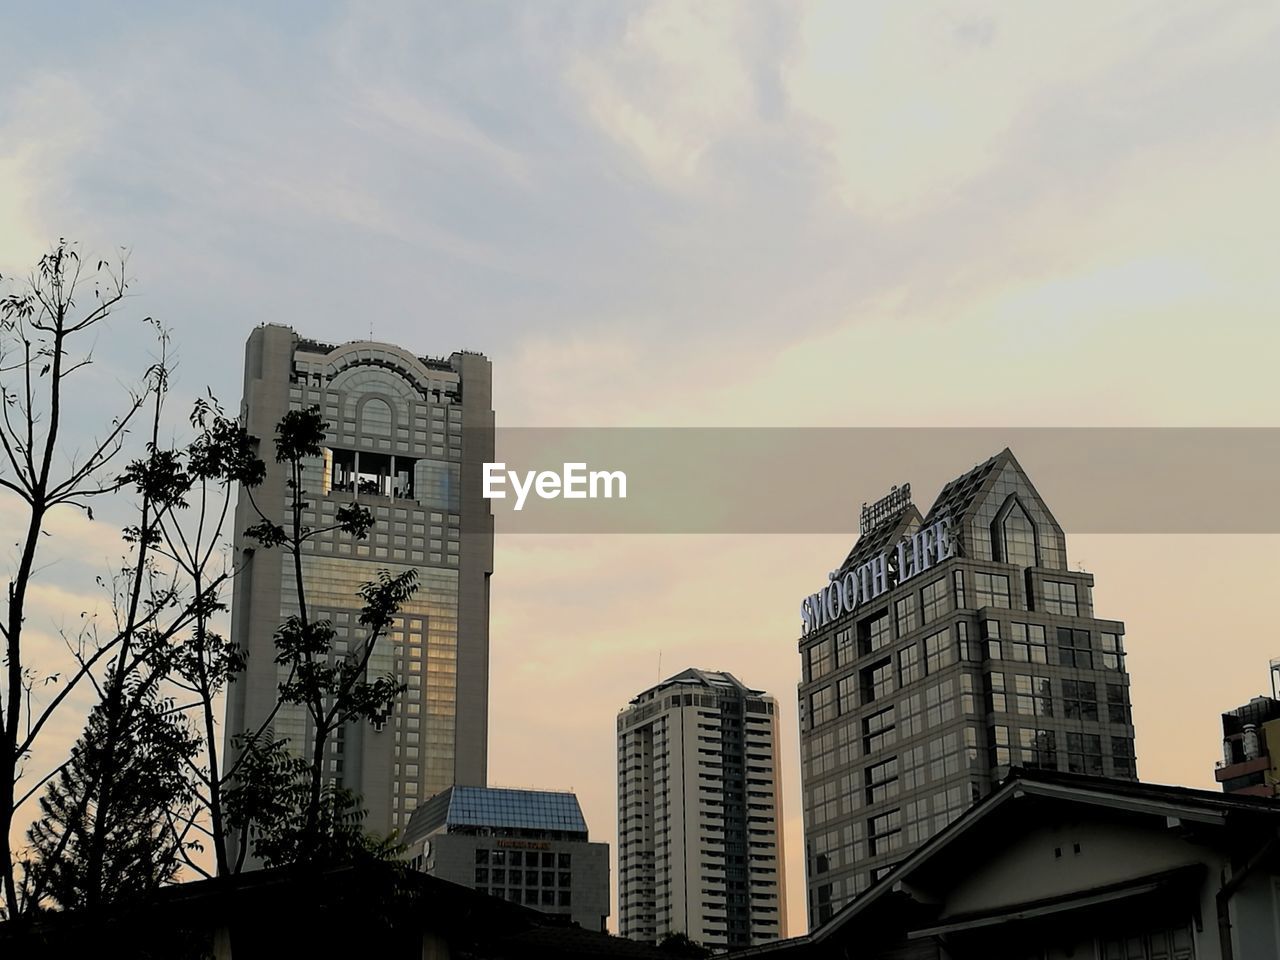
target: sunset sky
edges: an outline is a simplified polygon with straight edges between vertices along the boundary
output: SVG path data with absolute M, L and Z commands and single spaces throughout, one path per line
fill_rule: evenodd
M 234 407 L 240 394 L 244 338 L 261 322 L 285 323 L 318 340 L 386 339 L 425 355 L 477 349 L 493 359 L 495 410 L 500 426 L 1277 426 L 1280 280 L 1280 7 L 1264 2 L 854 4 L 845 2 L 536 4 L 227 4 L 195 14 L 174 4 L 7 4 L 0 17 L 0 274 L 22 273 L 61 235 L 96 253 L 130 247 L 137 294 L 100 345 L 100 381 L 109 387 L 146 365 L 145 314 L 171 326 L 181 359 L 176 392 L 190 399 L 208 387 Z M 499 535 L 492 588 L 491 783 L 576 789 L 595 839 L 615 839 L 615 713 L 644 687 L 689 665 L 730 671 L 781 702 L 791 932 L 805 930 L 796 702 L 798 602 L 845 554 L 857 531 L 857 507 L 885 490 L 849 489 L 847 533 L 815 535 Z M 1126 621 L 1140 776 L 1153 781 L 1212 787 L 1222 712 L 1268 689 L 1267 660 L 1280 654 L 1273 604 L 1280 568 L 1276 530 L 1254 535 L 1070 535 L 1069 559 L 1095 574 L 1098 615 Z M 66 515 L 49 547 L 64 560 L 43 572 L 36 616 L 47 636 L 97 602 L 93 580 L 117 549 L 115 528 Z M 69 744 L 84 717 L 66 713 L 46 756 Z M 947 478 L 997 451 L 935 466 Z M 8 533 L 16 505 L 0 499 L 0 522 Z

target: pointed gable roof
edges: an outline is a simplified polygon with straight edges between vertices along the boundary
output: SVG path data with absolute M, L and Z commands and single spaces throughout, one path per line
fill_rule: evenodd
M 864 535 L 860 536 L 841 565 L 841 572 L 855 568 L 890 549 L 901 540 L 919 529 L 922 519 L 921 514 L 914 504 L 908 503 L 896 512 L 882 521 Z

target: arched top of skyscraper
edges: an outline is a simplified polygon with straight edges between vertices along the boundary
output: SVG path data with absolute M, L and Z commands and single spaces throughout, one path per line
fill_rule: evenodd
M 392 344 L 370 341 L 355 341 L 337 346 L 301 342 L 298 351 L 323 355 L 323 371 L 328 377 L 337 379 L 344 372 L 363 367 L 377 368 L 395 373 L 413 390 L 425 399 L 439 399 L 458 394 L 460 386 L 459 371 L 449 362 L 419 358 L 403 348 Z
M 252 330 L 245 347 L 245 382 L 241 408 L 246 429 L 268 448 L 282 419 L 291 411 L 316 410 L 326 426 L 320 453 L 303 462 L 303 522 L 311 529 L 303 548 L 304 591 L 298 590 L 290 557 L 256 549 L 243 533 L 263 516 L 286 517 L 292 505 L 289 470 L 268 456 L 266 477 L 251 498 L 240 497 L 234 526 L 236 556 L 246 560 L 233 597 L 231 637 L 248 656 L 244 682 L 235 683 L 228 698 L 227 749 L 234 758 L 236 733 L 260 727 L 270 715 L 275 731 L 305 744 L 308 718 L 299 711 L 275 710 L 281 676 L 273 640 L 280 623 L 297 613 L 300 591 L 344 644 L 359 636 L 362 586 L 383 570 L 417 570 L 419 590 L 401 606 L 394 630 L 374 655 L 370 669 L 393 675 L 405 690 L 383 727 L 363 724 L 346 732 L 341 762 L 325 774 L 361 795 L 369 829 L 382 833 L 404 828 L 418 802 L 454 784 L 484 784 L 487 772 L 489 578 L 493 569 L 493 520 L 481 483 L 482 464 L 494 460 L 491 368 L 484 356 L 456 351 L 439 360 L 397 345 L 363 340 L 338 345 L 303 336 L 285 324 L 264 324 Z M 367 537 L 353 544 L 335 518 L 357 501 L 374 520 Z

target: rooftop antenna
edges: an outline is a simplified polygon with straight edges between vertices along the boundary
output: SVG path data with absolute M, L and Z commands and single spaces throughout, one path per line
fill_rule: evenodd
M 662 652 L 660 649 L 658 655 L 657 675 L 656 682 L 661 682 L 661 666 Z

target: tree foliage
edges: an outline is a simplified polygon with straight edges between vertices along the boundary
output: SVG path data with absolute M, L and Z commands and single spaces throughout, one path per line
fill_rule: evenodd
M 27 830 L 34 858 L 28 876 L 35 900 L 49 899 L 64 909 L 147 894 L 175 877 L 182 862 L 175 847 L 184 842 L 176 825 L 192 814 L 195 790 L 186 769 L 199 750 L 200 742 L 171 698 L 161 696 L 153 679 L 135 675 L 124 681 L 127 698 L 135 703 L 126 723 L 108 723 L 106 700 L 96 705 L 69 758 L 40 800 L 41 817 Z M 112 777 L 129 787 L 115 793 L 101 838 L 103 853 L 98 876 L 91 875 L 92 847 L 99 841 L 97 822 L 104 794 L 107 737 L 114 735 L 119 739 L 111 753 Z
M 111 468 L 124 448 L 131 427 L 164 389 L 167 379 L 163 360 L 148 366 L 141 379 L 112 412 L 102 397 L 76 387 L 93 361 L 93 344 L 99 329 L 128 291 L 124 260 L 85 265 L 73 246 L 61 241 L 38 264 L 25 283 L 0 296 L 0 486 L 17 510 L 16 557 L 8 573 L 0 631 L 3 641 L 3 670 L 0 674 L 0 878 L 3 914 L 14 917 L 23 905 L 18 862 L 11 844 L 15 812 L 49 780 L 49 773 L 19 793 L 38 739 L 72 693 L 144 630 L 167 630 L 157 619 L 164 602 L 139 603 L 146 590 L 165 591 L 148 577 L 147 510 L 137 526 L 133 598 L 111 629 L 100 631 L 90 622 L 76 636 L 64 637 L 76 666 L 70 671 L 43 672 L 31 659 L 28 623 L 32 586 L 37 582 L 51 515 L 78 509 L 92 520 L 94 500 L 118 491 L 124 482 Z M 101 415 L 99 432 L 86 443 L 67 440 L 67 418 L 76 401 Z
M 383 572 L 360 590 L 360 633 L 339 643 L 332 624 L 309 617 L 302 558 L 310 539 L 332 531 L 363 540 L 374 523 L 372 513 L 355 501 L 341 507 L 332 526 L 317 530 L 304 526 L 306 469 L 320 454 L 327 427 L 316 408 L 290 411 L 277 426 L 274 466 L 258 457 L 258 442 L 210 396 L 193 404 L 186 442 L 168 439 L 162 425 L 170 388 L 169 335 L 151 320 L 158 350 L 136 386 L 113 412 L 92 390 L 77 390 L 77 373 L 93 363 L 91 340 L 128 292 L 124 260 L 85 269 L 75 248 L 61 241 L 19 288 L 0 297 L 0 494 L 17 501 L 22 519 L 0 619 L 0 919 L 47 905 L 86 906 L 147 892 L 175 879 L 185 868 L 207 876 L 239 871 L 249 847 L 268 865 L 389 859 L 394 841 L 365 835 L 360 797 L 326 778 L 325 764 L 335 733 L 348 723 L 385 721 L 401 688 L 392 675 L 370 676 L 371 656 L 416 588 L 415 574 Z M 290 555 L 300 607 L 275 632 L 276 662 L 287 668 L 275 708 L 256 730 L 237 731 L 231 757 L 224 757 L 215 703 L 246 665 L 246 654 L 218 630 L 227 608 L 222 594 L 236 571 L 223 536 L 234 495 L 251 498 L 272 469 L 283 470 L 288 494 L 284 517 L 259 516 L 249 533 L 263 549 L 281 549 Z M 53 513 L 73 509 L 94 520 L 94 501 L 105 497 L 132 516 L 121 524 L 124 554 L 117 569 L 98 580 L 110 597 L 110 617 L 83 616 L 79 632 L 61 634 L 74 668 L 54 671 L 34 662 L 26 626 Z M 36 741 L 75 690 L 88 686 L 97 694 L 83 731 L 63 762 L 45 772 L 30 769 Z M 291 743 L 273 734 L 275 712 L 287 705 L 302 707 L 312 732 L 307 743 Z M 31 800 L 40 812 L 26 832 L 28 850 L 14 851 L 10 838 L 15 816 Z M 83 422 L 68 421 L 74 395 L 99 419 L 98 437 L 85 444 Z M 212 870 L 199 854 L 212 847 Z
M 668 934 L 657 946 L 660 950 L 675 957 L 688 958 L 704 958 L 712 956 L 713 951 L 700 943 L 691 939 L 687 934 L 681 932 Z

